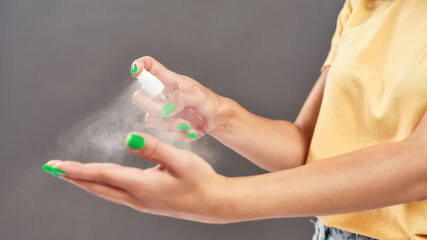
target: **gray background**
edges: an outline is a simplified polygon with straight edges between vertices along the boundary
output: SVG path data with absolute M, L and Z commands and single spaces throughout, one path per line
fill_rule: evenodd
M 46 0 L 4 1 L 0 1 L 0 80 L 1 132 L 0 203 L 0 239 L 247 239 L 310 239 L 314 229 L 308 218 L 278 219 L 223 225 L 209 225 L 144 214 L 97 198 L 64 182 L 51 177 L 40 169 L 42 164 L 51 158 L 62 158 L 53 152 L 60 133 L 99 108 L 115 94 L 130 84 L 129 67 L 134 58 L 150 54 L 172 70 L 192 77 L 219 94 L 233 98 L 252 112 L 267 117 L 293 121 L 318 76 L 320 67 L 328 51 L 338 12 L 343 4 L 342 0 L 233 1 L 159 0 L 92 1 Z M 222 160 L 215 169 L 226 176 L 239 176 L 256 174 L 264 172 L 208 136 L 193 144 L 211 144 Z M 145 167 L 144 163 L 128 153 L 121 162 L 126 165 Z M 76 160 L 91 161 L 89 157 Z

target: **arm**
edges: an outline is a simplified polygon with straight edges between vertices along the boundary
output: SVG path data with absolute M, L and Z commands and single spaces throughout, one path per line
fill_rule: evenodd
M 328 68 L 324 69 L 303 107 L 295 123 L 279 120 L 272 120 L 258 116 L 249 112 L 232 100 L 218 95 L 189 77 L 177 74 L 169 70 L 151 57 L 143 57 L 135 61 L 133 65 L 137 70 L 132 74 L 137 77 L 144 68 L 156 76 L 167 85 L 175 85 L 179 87 L 175 93 L 181 101 L 185 101 L 185 106 L 193 108 L 197 113 L 207 119 L 209 128 L 208 133 L 224 144 L 262 168 L 271 171 L 281 170 L 296 167 L 304 164 L 308 148 L 317 118 L 322 98 L 325 81 L 327 76 Z M 187 132 L 180 132 L 176 126 L 181 123 L 189 123 L 184 119 L 174 119 L 174 115 L 178 114 L 180 110 L 176 109 L 168 118 L 160 117 L 155 114 L 148 114 L 145 121 L 148 126 L 158 129 L 163 137 L 179 139 L 186 141 L 192 140 L 186 137 Z M 162 107 L 155 103 L 141 90 L 134 94 L 133 100 L 136 105 L 146 112 L 158 112 Z M 175 106 L 184 104 L 174 104 L 173 99 L 169 99 Z
M 236 217 L 233 221 L 264 218 L 327 215 L 367 210 L 427 199 L 427 113 L 423 118 L 414 132 L 407 138 L 400 142 L 391 142 L 375 145 L 320 161 L 294 169 L 256 176 L 233 179 L 227 186 L 230 193 L 223 199 L 228 199 L 229 209 L 234 211 L 228 214 L 229 218 Z
M 138 133 L 127 138 L 129 149 L 134 153 L 158 164 L 156 167 L 144 170 L 107 163 L 95 163 L 83 164 L 76 162 L 55 160 L 48 162 L 45 170 L 51 171 L 54 175 L 62 174 L 61 178 L 74 184 L 98 196 L 117 203 L 123 204 L 144 212 L 203 222 L 222 223 L 271 218 L 338 214 L 384 207 L 392 205 L 427 199 L 427 115 L 426 113 L 417 128 L 408 138 L 400 142 L 392 142 L 379 144 L 296 168 L 255 176 L 235 178 L 227 178 L 216 174 L 210 165 L 193 153 L 172 147 L 161 142 L 148 134 Z
M 230 124 L 231 128 L 224 130 L 221 134 L 214 133 L 213 136 L 248 159 L 264 169 L 271 171 L 284 170 L 304 164 L 315 126 L 322 101 L 324 87 L 330 65 L 335 57 L 340 38 L 345 25 L 354 8 L 351 1 L 346 1 L 338 17 L 335 32 L 331 42 L 331 47 L 327 58 L 322 67 L 322 73 L 311 92 L 299 114 L 294 124 L 286 121 L 276 121 L 254 116 L 249 123 L 251 124 L 244 124 L 251 114 L 246 112 L 246 110 L 236 111 L 234 124 Z M 252 127 L 258 125 L 261 127 Z M 233 123 L 233 119 L 229 122 Z
M 306 156 L 317 119 L 322 100 L 324 87 L 329 67 L 326 67 L 318 79 L 302 108 L 294 124 L 288 121 L 267 119 L 256 115 L 249 112 L 233 101 L 229 101 L 228 106 L 225 111 L 227 118 L 226 124 L 210 134 L 227 146 L 234 150 L 257 165 L 267 170 L 272 171 L 282 170 L 299 166 L 305 163 Z

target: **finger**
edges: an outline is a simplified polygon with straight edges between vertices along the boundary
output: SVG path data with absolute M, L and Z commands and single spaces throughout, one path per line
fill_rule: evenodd
M 140 89 L 133 94 L 132 100 L 134 104 L 142 110 L 148 113 L 157 113 L 161 111 L 165 104 L 155 101 L 149 96 L 146 93 L 143 89 Z
M 179 95 L 179 91 L 174 91 L 169 98 L 161 102 L 151 97 L 142 89 L 140 89 L 133 94 L 132 99 L 133 103 L 142 110 L 148 113 L 156 114 L 163 117 L 171 117 L 177 114 L 182 111 L 185 106 L 185 101 L 181 100 Z
M 193 86 L 188 88 L 178 89 L 171 92 L 170 96 L 167 100 L 167 102 L 161 105 L 157 104 L 159 103 L 153 104 L 153 100 L 148 100 L 149 96 L 141 91 L 135 92 L 133 99 L 134 103 L 142 109 L 147 109 L 151 113 L 157 113 L 157 115 L 164 117 L 172 117 L 182 112 L 185 107 L 191 107 L 196 109 L 206 103 L 206 92 L 207 90 L 200 86 Z
M 145 124 L 151 128 L 155 128 L 159 130 L 173 131 L 178 132 L 185 132 L 190 131 L 191 127 L 190 123 L 187 121 L 183 119 L 175 118 L 166 118 L 151 114 L 147 114 L 145 118 Z
M 142 185 L 143 181 L 144 171 L 140 169 L 122 166 L 117 164 L 109 163 L 91 163 L 83 164 L 79 162 L 72 161 L 68 161 L 52 160 L 46 164 L 52 167 L 58 168 L 65 172 L 65 176 L 75 179 L 91 181 L 109 185 L 127 190 L 132 191 Z
M 124 190 L 119 188 L 90 181 L 70 178 L 65 176 L 61 178 L 91 193 L 102 198 L 116 203 L 125 205 L 130 206 L 135 206 L 138 201 L 136 197 Z
M 130 151 L 139 156 L 153 162 L 161 165 L 167 169 L 173 174 L 178 175 L 180 174 L 180 169 L 185 167 L 187 160 L 190 156 L 189 157 L 189 152 L 179 149 L 175 148 L 164 143 L 152 136 L 148 134 L 140 132 L 134 132 L 129 135 L 126 140 L 128 148 Z
M 148 113 L 154 113 L 160 116 L 165 117 L 171 117 L 177 114 L 182 111 L 185 106 L 185 101 L 181 95 L 180 90 L 173 91 L 168 99 L 162 102 L 160 102 L 151 97 L 142 89 L 140 89 L 133 94 L 132 99 L 133 103 L 142 110 Z
M 157 111 L 159 116 L 166 117 L 172 117 L 182 112 L 185 107 L 192 107 L 196 108 L 200 106 L 205 103 L 206 95 L 201 86 L 192 86 L 192 87 L 174 90 L 171 94 L 166 104 L 163 105 L 161 109 Z
M 186 142 L 190 142 L 196 140 L 198 137 L 197 131 L 191 130 L 187 132 L 175 132 L 169 131 L 159 130 L 159 134 L 164 138 L 169 139 L 174 139 L 181 140 Z

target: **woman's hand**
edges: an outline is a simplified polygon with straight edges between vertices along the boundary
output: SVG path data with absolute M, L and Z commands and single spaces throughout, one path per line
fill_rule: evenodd
M 207 124 L 207 133 L 211 133 L 217 128 L 226 124 L 227 114 L 223 111 L 226 99 L 216 94 L 196 81 L 186 76 L 175 73 L 169 70 L 161 64 L 151 57 L 146 56 L 138 59 L 133 62 L 131 69 L 133 77 L 138 77 L 144 68 L 163 82 L 168 89 L 174 89 L 172 98 L 167 100 L 177 107 L 170 115 L 164 116 L 157 116 L 164 106 L 152 100 L 142 89 L 136 92 L 133 97 L 134 103 L 141 109 L 147 113 L 145 120 L 146 125 L 157 129 L 163 137 L 174 139 L 180 139 L 186 141 L 190 141 L 195 139 L 187 137 L 188 132 L 195 132 L 195 130 L 186 119 L 176 117 L 185 107 L 189 107 L 206 120 Z
M 143 212 L 203 222 L 220 222 L 223 216 L 216 206 L 221 198 L 222 192 L 225 187 L 227 179 L 216 173 L 210 165 L 198 156 L 190 152 L 172 147 L 147 134 L 138 132 L 130 135 L 127 141 L 128 149 L 135 154 L 159 165 L 145 170 L 108 163 L 93 163 L 83 164 L 78 162 L 54 160 L 48 162 L 43 168 L 55 175 L 59 175 L 63 179 L 93 194 L 116 203 L 123 204 Z
M 141 90 L 137 91 L 133 96 L 133 100 L 136 105 L 147 113 L 145 120 L 146 125 L 157 129 L 165 138 L 179 139 L 190 142 L 196 134 L 192 134 L 199 127 L 188 126 L 189 122 L 181 117 L 180 111 L 184 110 L 182 106 L 189 107 L 206 120 L 208 128 L 207 133 L 225 145 L 260 167 L 270 171 L 276 171 L 300 166 L 305 163 L 308 147 L 320 107 L 325 82 L 327 74 L 327 68 L 323 71 L 297 119 L 297 125 L 288 121 L 267 119 L 251 113 L 231 99 L 218 95 L 191 78 L 172 72 L 151 57 L 143 57 L 134 61 L 131 68 L 132 76 L 137 77 L 145 69 L 162 81 L 168 89 L 178 89 L 168 101 L 177 106 L 172 114 L 167 117 L 161 117 L 157 115 L 165 105 L 154 101 Z

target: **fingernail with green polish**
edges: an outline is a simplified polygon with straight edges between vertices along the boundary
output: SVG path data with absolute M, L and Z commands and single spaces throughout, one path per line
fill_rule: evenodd
M 164 117 L 168 116 L 175 110 L 175 106 L 172 103 L 168 102 L 161 110 L 159 113 L 159 115 Z
M 198 135 L 196 132 L 190 132 L 192 133 L 188 133 L 187 136 L 188 138 L 195 139 L 199 136 Z
M 66 173 L 62 170 L 58 168 L 52 167 L 50 165 L 44 164 L 43 167 L 44 170 L 52 174 L 52 176 L 59 177 L 59 174 L 64 175 L 66 175 Z
M 46 171 L 50 173 L 51 171 L 52 173 L 52 167 L 46 164 L 44 164 L 42 168 Z
M 183 123 L 179 124 L 178 125 L 178 129 L 182 131 L 189 131 L 191 129 L 189 124 Z
M 130 147 L 135 149 L 139 149 L 143 148 L 145 144 L 145 140 L 144 138 L 140 136 L 135 134 L 131 134 L 129 137 L 127 144 Z
M 131 73 L 133 77 L 134 75 L 137 71 L 137 66 L 135 63 L 133 66 L 132 64 Z
M 65 175 L 67 174 L 62 170 L 58 168 L 52 167 L 51 168 L 52 172 L 56 174 L 60 174 Z

